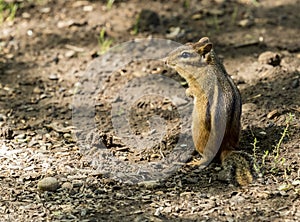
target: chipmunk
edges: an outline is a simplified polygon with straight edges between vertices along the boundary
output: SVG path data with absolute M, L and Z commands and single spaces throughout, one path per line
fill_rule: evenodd
M 237 150 L 239 142 L 241 123 L 241 98 L 240 93 L 233 81 L 227 73 L 224 66 L 219 60 L 213 49 L 213 46 L 208 37 L 204 37 L 195 43 L 188 43 L 177 48 L 168 55 L 165 61 L 168 66 L 176 70 L 187 82 L 190 87 L 186 90 L 186 94 L 194 99 L 194 104 L 192 116 L 192 135 L 194 144 L 197 151 L 202 155 L 202 159 L 194 164 L 206 167 L 212 160 L 216 158 L 222 162 L 223 170 L 219 175 L 219 179 L 231 181 L 233 176 L 239 185 L 246 185 L 252 182 L 253 178 L 251 171 L 250 162 L 246 153 Z

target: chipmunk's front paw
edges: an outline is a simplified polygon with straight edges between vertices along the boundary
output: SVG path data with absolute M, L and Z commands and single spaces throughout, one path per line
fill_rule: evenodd
M 250 166 L 250 162 L 247 157 L 245 153 L 239 152 L 236 151 L 231 153 L 224 159 L 222 163 L 224 169 L 220 171 L 218 175 L 218 179 L 224 181 L 226 181 L 232 183 L 236 185 L 244 186 L 250 184 L 253 180 L 252 169 Z
M 189 166 L 194 167 L 199 167 L 197 168 L 202 169 L 206 167 L 207 165 L 206 161 L 202 158 L 200 159 L 194 159 L 186 164 Z

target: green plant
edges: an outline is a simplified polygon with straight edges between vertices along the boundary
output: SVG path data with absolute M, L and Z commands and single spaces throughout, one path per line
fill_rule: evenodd
M 286 167 L 288 168 L 283 167 L 286 161 L 286 159 L 280 155 L 280 148 L 282 144 L 284 139 L 288 134 L 288 130 L 291 122 L 293 118 L 293 114 L 289 114 L 289 117 L 286 122 L 286 125 L 282 133 L 280 138 L 274 147 L 274 149 L 272 154 L 271 156 L 269 150 L 265 150 L 263 155 L 261 158 L 261 163 L 259 163 L 259 159 L 258 156 L 257 151 L 259 147 L 257 145 L 258 142 L 256 137 L 254 137 L 254 141 L 251 145 L 253 146 L 253 150 L 254 170 L 258 173 L 265 173 L 261 171 L 266 165 L 266 159 L 269 159 L 271 162 L 271 167 L 270 172 L 275 173 L 279 171 L 280 169 L 284 169 L 285 175 L 288 174 L 285 172 L 289 171 L 289 166 Z M 252 135 L 254 136 L 253 132 Z
M 139 32 L 140 19 L 140 15 L 137 15 L 136 18 L 132 32 L 133 35 L 137 35 Z
M 219 20 L 217 15 L 214 15 L 214 21 L 213 19 L 216 31 L 220 31 Z
M 14 19 L 18 8 L 18 4 L 11 2 L 7 2 L 3 0 L 0 0 L 0 20 L 1 24 L 5 19 L 13 20 Z
M 220 21 L 217 15 L 212 15 L 214 16 L 210 16 L 205 20 L 207 25 L 213 27 L 211 30 L 214 31 L 211 33 L 215 34 L 219 32 L 220 30 Z
M 100 48 L 99 53 L 102 54 L 106 53 L 106 52 L 110 47 L 113 42 L 113 40 L 107 37 L 106 36 L 106 32 L 105 28 L 102 28 L 100 31 L 98 39 L 98 43 Z
M 107 9 L 111 9 L 113 4 L 115 0 L 107 0 L 107 4 L 106 5 Z
M 274 151 L 273 151 L 275 155 L 275 159 L 278 159 L 280 152 L 280 150 L 279 149 L 285 137 L 287 136 L 289 127 L 291 122 L 293 118 L 293 116 L 290 112 L 289 117 L 286 122 L 286 126 L 283 132 L 282 131 L 281 137 L 275 147 Z
M 267 150 L 265 150 L 264 155 L 262 157 L 262 166 L 265 166 L 266 164 L 266 159 L 269 155 L 269 151 Z
M 256 173 L 260 173 L 261 172 L 261 168 L 262 166 L 258 163 L 257 150 L 260 147 L 257 147 L 257 143 L 258 143 L 257 139 L 255 136 L 254 141 L 252 144 L 253 148 L 253 157 L 254 163 L 253 162 L 254 171 L 255 169 Z
M 183 5 L 184 8 L 189 9 L 190 7 L 190 0 L 184 0 Z
M 235 24 L 238 14 L 238 6 L 234 6 L 234 7 L 231 17 L 231 25 L 233 26 Z
M 285 162 L 285 158 L 280 156 L 280 148 L 282 144 L 285 137 L 288 136 L 288 130 L 291 122 L 293 118 L 293 115 L 290 113 L 288 118 L 286 122 L 286 126 L 281 134 L 281 136 L 279 140 L 275 146 L 273 152 L 273 156 L 272 167 L 271 171 L 274 172 L 278 171 L 278 167 L 281 166 L 283 166 Z
M 256 0 L 252 0 L 252 4 L 257 7 L 258 5 L 259 7 L 259 2 Z

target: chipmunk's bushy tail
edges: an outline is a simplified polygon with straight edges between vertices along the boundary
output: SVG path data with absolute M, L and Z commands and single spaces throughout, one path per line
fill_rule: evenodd
M 248 154 L 242 151 L 230 151 L 223 157 L 221 161 L 222 161 L 223 170 L 219 173 L 219 178 L 220 180 L 224 180 L 243 186 L 250 184 L 253 180 L 253 176 L 252 157 Z

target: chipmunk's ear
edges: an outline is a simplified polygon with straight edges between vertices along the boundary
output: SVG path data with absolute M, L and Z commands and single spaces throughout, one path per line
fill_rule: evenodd
M 197 52 L 199 54 L 205 57 L 206 54 L 211 51 L 212 47 L 212 43 L 210 41 L 208 37 L 205 37 L 201 38 L 198 42 L 194 43 L 193 47 Z
M 200 51 L 203 56 L 204 56 L 211 51 L 212 47 L 212 43 L 209 43 L 205 44 L 201 49 L 200 47 L 201 50 Z
M 204 56 L 212 50 L 212 43 L 208 42 L 210 43 L 203 43 L 205 44 L 201 43 L 197 42 L 197 44 L 196 42 L 194 46 L 193 46 L 195 50 L 196 50 L 198 54 Z
M 210 41 L 208 37 L 205 37 L 201 38 L 198 42 L 198 43 L 207 44 L 205 43 L 210 43 Z

